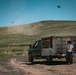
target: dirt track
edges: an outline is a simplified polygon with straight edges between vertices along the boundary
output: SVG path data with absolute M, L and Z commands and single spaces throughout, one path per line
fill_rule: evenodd
M 65 61 L 55 61 L 51 63 L 48 63 L 44 61 L 38 61 L 40 62 L 37 61 L 32 64 L 27 61 L 29 60 L 26 60 L 24 56 L 16 56 L 18 57 L 13 57 L 0 59 L 0 75 L 76 75 L 76 63 L 70 64 L 72 65 L 67 65 Z

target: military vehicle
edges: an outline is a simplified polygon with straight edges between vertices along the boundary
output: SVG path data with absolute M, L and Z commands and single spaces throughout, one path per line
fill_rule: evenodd
M 72 42 L 74 45 L 74 51 L 72 52 L 76 52 L 75 48 L 76 50 L 76 36 L 50 36 L 48 37 L 44 37 L 39 40 L 38 40 L 32 45 L 30 45 L 30 47 L 28 51 L 28 58 L 29 62 L 33 62 L 34 59 L 44 58 L 45 59 L 48 61 L 52 61 L 54 57 L 55 58 L 60 58 L 58 59 L 62 58 L 65 58 L 67 62 L 67 55 L 66 57 L 67 47 L 67 41 L 72 41 Z

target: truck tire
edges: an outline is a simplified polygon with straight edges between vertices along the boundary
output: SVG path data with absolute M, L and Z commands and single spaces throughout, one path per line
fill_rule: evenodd
M 69 59 L 67 55 L 66 58 L 66 62 L 69 63 Z M 70 62 L 72 65 L 73 61 L 73 57 L 72 55 Z
M 46 59 L 47 62 L 52 62 L 53 58 L 51 56 L 47 56 Z
M 68 63 L 68 57 L 66 55 L 65 60 L 66 58 L 66 63 Z
M 29 62 L 33 62 L 33 57 L 31 53 L 30 54 L 29 52 L 28 57 Z

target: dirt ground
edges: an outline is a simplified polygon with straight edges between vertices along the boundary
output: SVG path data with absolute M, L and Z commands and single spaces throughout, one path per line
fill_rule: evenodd
M 9 57 L 4 58 L 0 58 L 0 75 L 76 75 L 76 63 L 74 62 L 73 64 L 69 65 L 67 65 L 65 61 L 53 61 L 52 63 L 48 63 L 45 61 L 36 61 L 33 63 L 28 62 L 28 60 L 24 57 L 26 56 L 13 56 L 15 57 L 11 57 L 7 58 Z

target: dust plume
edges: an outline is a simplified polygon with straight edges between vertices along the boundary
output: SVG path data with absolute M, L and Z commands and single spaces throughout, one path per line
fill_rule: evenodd
M 7 28 L 7 33 L 10 34 L 21 34 L 30 35 L 28 36 L 33 35 L 37 35 L 39 30 L 38 27 L 39 26 L 34 25 L 36 26 L 30 25 L 23 25 L 19 26 L 12 26 Z

